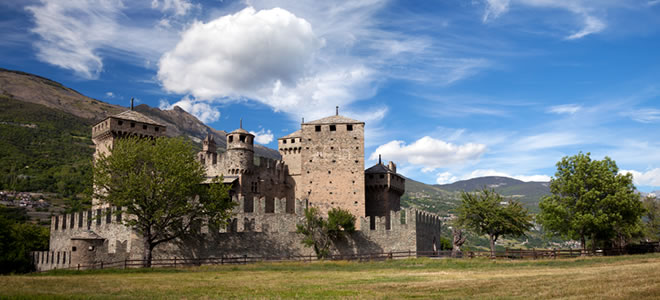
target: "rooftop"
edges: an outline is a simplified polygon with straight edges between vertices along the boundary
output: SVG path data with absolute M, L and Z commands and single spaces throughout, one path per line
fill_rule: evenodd
M 111 116 L 109 117 L 116 118 L 130 121 L 134 121 L 138 122 L 152 124 L 154 125 L 165 126 L 161 124 L 136 111 L 130 110 L 128 110 L 121 113 Z
M 292 138 L 301 137 L 302 130 L 298 130 L 290 134 L 279 138 L 279 139 Z
M 365 170 L 365 173 L 391 173 L 395 174 L 395 172 L 394 172 L 386 166 L 381 163 L 379 163 Z
M 359 121 L 339 115 L 334 115 L 317 120 L 305 123 L 302 125 L 309 124 L 313 125 L 318 124 L 364 124 L 364 122 Z

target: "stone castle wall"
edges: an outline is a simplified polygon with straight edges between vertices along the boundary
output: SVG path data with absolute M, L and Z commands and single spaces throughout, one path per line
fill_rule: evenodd
M 169 243 L 158 245 L 153 252 L 154 258 L 193 258 L 251 256 L 263 256 L 282 257 L 314 254 L 312 249 L 302 246 L 302 235 L 295 233 L 296 225 L 304 221 L 304 209 L 308 206 L 305 201 L 295 201 L 294 213 L 287 213 L 287 200 L 283 198 L 274 198 L 274 212 L 267 212 L 265 197 L 248 200 L 255 209 L 251 212 L 243 212 L 247 202 L 244 197 L 233 197 L 238 204 L 228 225 L 224 228 L 215 230 L 203 225 L 197 233 Z M 90 219 L 90 211 L 53 217 L 51 223 L 51 251 L 33 252 L 33 258 L 38 270 L 48 270 L 56 268 L 75 268 L 78 264 L 87 265 L 92 263 L 120 261 L 126 259 L 141 259 L 143 254 L 142 238 L 129 228 L 121 224 L 117 216 L 112 215 L 108 220 L 107 211 L 92 210 Z M 361 217 L 356 220 L 362 229 L 353 233 L 349 239 L 337 243 L 333 253 L 345 255 L 394 252 L 401 251 L 433 251 L 433 240 L 439 243 L 440 233 L 440 217 L 413 209 L 404 209 L 382 217 Z M 90 232 L 101 239 L 77 240 L 76 237 L 89 237 Z M 95 250 L 89 250 L 88 246 L 93 246 Z M 122 218 L 128 217 L 125 213 Z

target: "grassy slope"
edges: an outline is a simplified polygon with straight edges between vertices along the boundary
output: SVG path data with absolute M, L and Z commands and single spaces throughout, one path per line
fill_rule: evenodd
M 342 262 L 298 263 L 268 263 L 239 266 L 219 266 L 183 269 L 137 270 L 108 270 L 84 272 L 57 272 L 27 276 L 3 276 L 0 294 L 9 297 L 42 298 L 177 298 L 363 298 L 393 299 L 408 298 L 474 298 L 549 299 L 560 298 L 583 299 L 657 299 L 660 295 L 660 254 L 651 255 L 528 261 L 492 261 L 485 259 L 443 260 L 413 259 L 367 263 Z
M 37 191 L 56 192 L 66 195 L 72 195 L 82 192 L 86 185 L 91 184 L 91 158 L 94 151 L 90 130 L 90 121 L 41 105 L 16 100 L 0 94 L 0 174 L 0 189 L 8 189 L 22 191 Z

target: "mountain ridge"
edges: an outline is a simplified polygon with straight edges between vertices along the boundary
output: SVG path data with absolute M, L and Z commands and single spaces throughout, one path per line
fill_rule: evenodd
M 128 108 L 108 103 L 88 97 L 75 90 L 50 79 L 37 75 L 19 71 L 0 68 L 0 94 L 16 100 L 37 104 L 68 113 L 86 120 L 91 124 L 101 121 L 108 116 L 117 114 L 128 109 Z M 184 110 L 176 106 L 171 110 L 163 110 L 143 104 L 134 108 L 138 112 L 142 113 L 168 127 L 167 133 L 169 137 L 184 135 L 198 143 L 209 134 L 213 136 L 220 150 L 226 148 L 226 132 L 222 130 L 215 130 Z M 261 145 L 255 145 L 254 149 L 256 155 L 274 159 L 281 159 L 278 151 Z

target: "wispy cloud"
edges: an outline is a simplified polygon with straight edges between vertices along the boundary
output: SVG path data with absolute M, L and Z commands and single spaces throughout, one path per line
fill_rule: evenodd
M 274 136 L 271 131 L 272 130 L 266 130 L 262 128 L 261 130 L 257 132 L 253 131 L 250 131 L 251 134 L 255 135 L 255 141 L 260 144 L 265 145 L 270 143 L 274 140 Z
M 627 114 L 632 119 L 638 122 L 645 123 L 654 123 L 660 121 L 660 109 L 644 108 L 645 109 L 641 109 L 635 110 Z
M 567 104 L 563 105 L 553 106 L 548 109 L 548 112 L 558 114 L 574 114 L 581 110 L 583 106 L 576 104 Z

